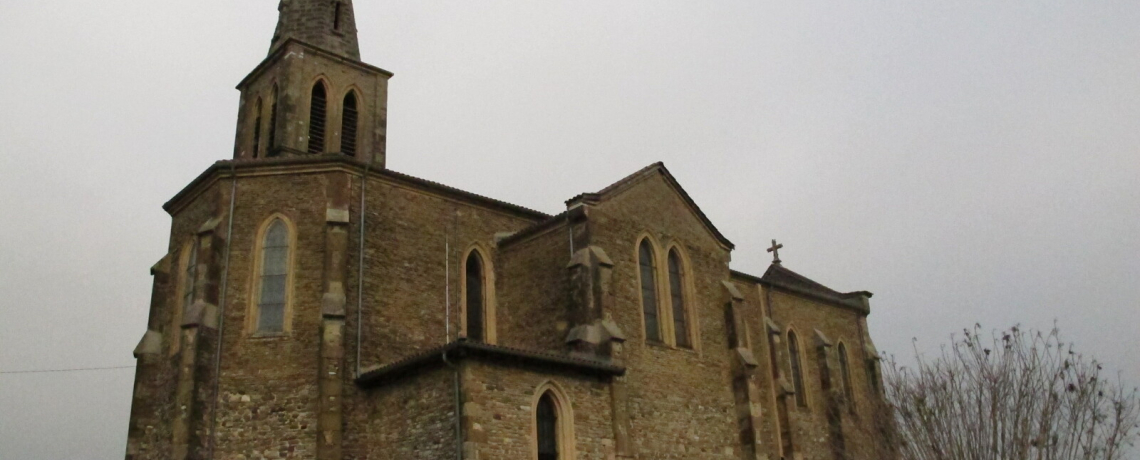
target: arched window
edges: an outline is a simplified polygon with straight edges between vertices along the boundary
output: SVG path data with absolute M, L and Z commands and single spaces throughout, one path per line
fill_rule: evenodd
M 309 131 L 309 137 L 307 151 L 312 154 L 319 154 L 324 152 L 325 148 L 326 121 L 327 109 L 327 91 L 323 82 L 319 81 L 312 88 L 310 112 Z
M 261 246 L 260 271 L 256 318 L 256 333 L 284 333 L 290 263 L 290 229 L 281 218 L 274 218 L 265 231 Z
M 260 153 L 261 129 L 262 100 L 258 98 L 255 105 L 255 117 L 253 134 L 252 158 L 258 158 Z
M 802 367 L 799 345 L 797 336 L 795 332 L 789 330 L 787 335 L 788 339 L 788 349 L 796 402 L 800 406 L 807 406 L 805 391 L 805 387 L 803 382 Z
M 538 460 L 559 460 L 559 445 L 558 420 L 557 407 L 551 393 L 547 392 L 540 399 L 537 407 L 536 414 Z
M 277 85 L 275 84 L 272 91 L 272 99 L 270 109 L 268 129 L 267 156 L 274 156 L 278 153 L 275 149 L 276 141 L 276 132 L 277 116 L 279 97 L 279 93 Z
M 341 152 L 349 156 L 355 156 L 357 139 L 358 120 L 357 99 L 354 91 L 350 91 L 345 97 L 343 101 L 342 118 Z
M 844 343 L 840 342 L 837 349 L 843 387 L 845 397 L 850 408 L 853 409 L 855 404 L 854 396 L 850 374 L 848 357 L 846 348 Z
M 338 1 L 334 5 L 333 30 L 337 31 L 341 30 L 342 17 L 343 11 L 343 3 Z
M 639 249 L 639 258 L 641 293 L 646 335 L 646 340 L 661 342 L 656 284 L 656 269 L 652 247 L 647 239 L 641 242 Z
M 683 276 L 684 276 L 683 267 L 679 256 L 676 250 L 671 250 L 668 259 L 670 290 L 674 328 L 675 330 L 676 345 L 680 347 L 691 348 L 690 334 L 688 328 L 686 311 L 684 299 Z
M 484 265 L 482 259 L 477 251 L 471 251 L 467 258 L 465 265 L 465 303 L 466 335 L 469 340 L 478 341 L 485 341 L 484 326 L 485 289 L 484 282 Z

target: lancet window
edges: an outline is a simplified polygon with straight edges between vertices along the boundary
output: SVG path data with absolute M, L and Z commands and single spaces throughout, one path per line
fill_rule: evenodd
M 469 340 L 480 341 L 485 341 L 485 307 L 486 295 L 484 269 L 484 262 L 477 251 L 471 251 L 465 262 L 465 309 L 466 335 Z
M 639 245 L 639 262 L 642 306 L 645 326 L 646 340 L 657 342 L 662 340 L 660 329 L 659 314 L 657 298 L 656 268 L 652 246 L 646 238 Z
M 323 82 L 319 81 L 312 88 L 311 96 L 308 145 L 307 149 L 308 153 L 315 154 L 319 154 L 325 152 L 325 142 L 327 118 L 327 91 Z
M 285 331 L 287 306 L 289 298 L 288 286 L 289 288 L 291 238 L 289 226 L 280 218 L 274 218 L 265 230 L 260 249 L 260 273 L 258 279 L 258 292 L 255 329 L 257 333 L 280 333 Z
M 350 91 L 346 95 L 343 101 L 342 107 L 341 152 L 349 156 L 355 156 L 357 147 L 358 118 L 357 99 L 356 95 L 354 91 Z
M 685 275 L 683 265 L 676 250 L 670 250 L 668 263 L 671 302 L 676 344 L 678 347 L 691 348 L 690 332 L 688 328 L 687 312 L 685 303 L 684 280 Z
M 789 330 L 787 335 L 788 341 L 788 349 L 796 402 L 798 406 L 805 407 L 807 404 L 803 377 L 800 351 L 800 347 L 796 333 Z

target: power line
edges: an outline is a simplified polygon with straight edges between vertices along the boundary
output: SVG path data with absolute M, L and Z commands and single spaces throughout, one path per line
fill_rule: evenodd
M 87 371 L 113 370 L 120 369 L 132 369 L 137 366 L 132 365 L 130 366 L 104 367 L 81 368 L 63 369 L 37 370 L 13 371 L 0 371 L 0 374 L 19 374 L 42 373 L 76 372 Z

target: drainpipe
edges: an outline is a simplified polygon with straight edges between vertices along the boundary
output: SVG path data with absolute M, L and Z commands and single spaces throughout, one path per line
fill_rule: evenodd
M 454 425 L 456 448 L 455 456 L 456 460 L 463 460 L 462 430 L 461 419 L 462 414 L 460 368 L 448 360 L 446 348 L 442 355 L 442 359 L 445 364 L 454 370 L 454 392 L 455 414 L 455 421 Z
M 367 177 L 370 172 L 371 160 L 365 166 L 365 171 L 361 178 L 360 220 L 358 268 L 357 307 L 357 319 L 356 323 L 357 329 L 356 364 L 356 376 L 358 379 L 361 375 L 362 340 L 363 342 L 362 329 L 363 296 L 364 276 L 364 256 L 365 234 L 366 216 L 365 212 L 366 208 L 366 200 L 365 202 Z

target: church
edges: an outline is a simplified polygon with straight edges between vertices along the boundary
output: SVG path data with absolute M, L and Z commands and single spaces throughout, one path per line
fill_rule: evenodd
M 784 460 L 875 460 L 889 457 L 878 355 L 867 329 L 871 292 L 838 292 L 785 267 L 772 240 L 773 262 L 762 275 L 742 273 L 729 266 L 734 244 L 711 222 L 662 163 L 651 164 L 602 189 L 568 198 L 564 211 L 554 216 L 385 168 L 389 71 L 361 62 L 352 0 L 282 0 L 268 55 L 237 86 L 241 96 L 233 158 L 215 162 L 163 205 L 172 220 L 167 253 L 152 267 L 153 289 L 148 326 L 134 352 L 137 360 L 126 459 L 614 460 L 619 459 Z

